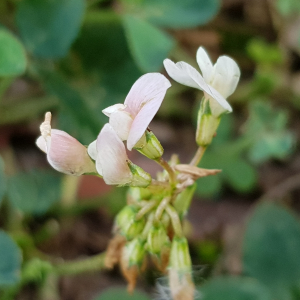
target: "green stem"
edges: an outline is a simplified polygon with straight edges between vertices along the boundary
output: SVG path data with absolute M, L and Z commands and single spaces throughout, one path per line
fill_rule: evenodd
M 207 148 L 208 147 L 200 146 L 199 147 L 196 152 L 190 163 L 190 165 L 192 165 L 197 166 L 200 162 L 203 156 L 205 151 Z
M 176 174 L 171 166 L 161 157 L 155 160 L 155 161 L 160 165 L 167 171 L 169 175 L 169 179 L 170 183 L 173 188 L 175 187 L 177 181 L 176 176 Z
M 157 208 L 157 209 L 155 213 L 155 220 L 158 221 L 159 221 L 163 212 L 166 208 L 167 205 L 169 204 L 171 197 L 167 197 L 162 200 Z
M 146 223 L 142 233 L 141 236 L 145 241 L 147 238 L 148 233 L 153 224 L 154 218 L 154 213 L 150 213 L 150 215 L 149 215 Z
M 166 206 L 166 211 L 170 217 L 171 219 L 172 224 L 175 234 L 179 237 L 183 237 L 183 232 L 180 220 L 177 212 L 173 206 L 169 205 Z
M 105 267 L 104 260 L 105 262 L 105 256 L 106 252 L 99 254 L 82 260 L 69 262 L 65 262 L 54 266 L 54 272 L 59 275 L 75 275 L 88 272 L 95 272 L 104 269 Z
M 140 220 L 141 218 L 155 207 L 157 202 L 154 200 L 150 200 L 152 201 L 147 201 L 147 202 L 139 211 L 136 215 L 135 220 Z

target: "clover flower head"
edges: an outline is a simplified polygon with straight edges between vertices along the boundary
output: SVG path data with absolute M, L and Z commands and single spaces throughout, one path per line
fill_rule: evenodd
M 92 173 L 96 172 L 95 166 L 89 156 L 87 152 L 87 148 L 84 146 L 77 140 L 64 131 L 53 129 L 51 127 L 51 113 L 47 112 L 45 116 L 45 121 L 41 124 L 40 128 L 41 132 L 41 136 L 37 139 L 36 144 L 41 150 L 47 154 L 47 159 L 51 166 L 58 171 L 66 174 L 79 176 L 85 173 Z
M 240 77 L 240 69 L 234 60 L 226 56 L 220 56 L 215 64 L 213 65 L 209 57 L 203 47 L 200 47 L 197 52 L 196 59 L 202 74 L 202 75 L 194 68 L 190 65 L 184 62 L 175 63 L 168 59 L 164 59 L 164 65 L 167 72 L 171 78 L 180 83 L 203 91 L 205 98 L 209 100 L 211 111 L 214 116 L 217 117 L 225 112 L 231 112 L 232 108 L 226 100 L 226 98 L 232 94 L 235 90 Z
M 103 110 L 103 113 L 109 117 L 109 123 L 121 140 L 127 140 L 127 147 L 129 151 L 134 147 L 144 134 L 149 124 L 157 112 L 164 98 L 166 91 L 171 85 L 168 79 L 160 73 L 149 73 L 140 77 L 134 84 L 130 90 L 125 100 L 124 104 L 116 104 Z

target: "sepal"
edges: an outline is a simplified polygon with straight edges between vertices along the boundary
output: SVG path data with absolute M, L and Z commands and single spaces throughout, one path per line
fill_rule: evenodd
M 210 103 L 208 99 L 204 98 L 201 102 L 200 107 L 198 114 L 197 126 L 196 137 L 196 141 L 199 146 L 208 147 L 206 146 L 210 145 L 218 127 L 221 119 L 221 117 L 215 117 L 211 112 Z
M 159 158 L 163 155 L 164 151 L 164 150 L 161 144 L 157 138 L 151 130 L 146 130 L 145 134 L 135 146 L 134 149 L 138 150 L 139 152 L 149 158 L 154 160 Z

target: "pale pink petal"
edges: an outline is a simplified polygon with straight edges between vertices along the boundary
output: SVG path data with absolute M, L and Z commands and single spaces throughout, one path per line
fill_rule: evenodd
M 134 84 L 130 90 L 125 100 L 124 104 L 127 105 L 126 111 L 128 111 L 131 115 L 134 118 L 146 103 L 159 99 L 159 100 L 163 98 L 167 90 L 171 85 L 168 79 L 163 75 L 159 73 L 149 73 L 140 77 Z
M 117 104 L 110 106 L 106 108 L 103 111 L 102 109 L 102 113 L 109 117 L 110 117 L 110 115 L 114 112 L 121 110 L 123 110 L 127 107 L 123 104 Z
M 161 98 L 156 98 L 155 101 L 151 101 L 146 104 L 139 112 L 133 121 L 130 130 L 127 140 L 127 148 L 131 151 L 132 149 L 140 139 L 146 131 L 149 124 L 150 123 L 157 112 L 163 100 L 164 96 L 165 95 L 161 95 Z
M 111 184 L 124 185 L 131 182 L 132 176 L 133 176 L 129 168 L 127 163 L 128 159 L 125 147 L 123 143 L 113 129 L 110 124 L 105 124 L 100 133 L 97 139 L 97 148 L 98 154 L 97 159 L 97 163 L 100 163 L 102 175 L 104 180 L 107 184 Z
M 239 80 L 240 76 L 240 70 L 238 66 L 234 60 L 226 56 L 222 56 L 220 57 L 219 57 L 215 65 L 214 66 L 214 75 L 212 79 L 211 84 L 224 98 L 226 98 L 232 94 L 235 90 Z
M 36 141 L 36 144 L 40 149 L 41 150 L 45 153 L 47 153 L 47 147 L 46 142 L 44 137 L 40 136 Z
M 119 110 L 114 112 L 110 115 L 109 123 L 115 131 L 121 140 L 127 140 L 128 136 L 133 120 L 129 113 L 128 112 Z
M 169 59 L 165 59 L 163 63 L 167 72 L 172 79 L 184 85 L 199 89 L 199 84 L 190 76 L 187 69 L 192 67 L 188 64 L 184 62 L 179 62 L 175 64 L 174 62 Z
M 214 73 L 214 68 L 212 63 L 208 55 L 203 47 L 199 47 L 197 51 L 196 58 L 198 64 L 202 73 L 204 80 L 208 83 L 210 82 Z
M 81 143 L 71 136 L 65 132 L 60 130 L 52 129 L 51 132 L 51 136 L 49 136 L 49 141 L 51 138 L 51 143 L 47 143 L 47 157 L 48 161 L 53 168 L 61 172 L 66 174 L 75 175 L 79 176 L 85 173 L 91 173 L 96 171 L 93 163 L 88 155 L 87 150 Z
M 91 143 L 89 145 L 87 149 L 89 156 L 94 160 L 96 160 L 97 156 L 97 152 L 96 145 L 97 140 L 96 140 Z

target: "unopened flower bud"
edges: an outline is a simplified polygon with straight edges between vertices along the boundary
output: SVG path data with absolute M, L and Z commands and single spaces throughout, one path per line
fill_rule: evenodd
M 130 186 L 135 187 L 146 187 L 151 183 L 152 179 L 151 175 L 143 170 L 142 168 L 134 164 L 131 161 L 127 161 L 130 171 L 132 174 L 133 175 L 130 183 L 129 184 Z
M 121 234 L 125 236 L 127 240 L 131 240 L 132 239 L 141 233 L 145 225 L 145 218 L 143 217 L 138 220 L 136 220 L 136 215 L 138 211 L 136 207 L 131 205 L 127 205 L 120 211 L 116 218 L 115 226 L 117 231 L 120 231 Z
M 138 238 L 136 238 L 130 242 L 127 243 L 123 248 L 122 254 L 121 257 L 121 266 L 122 272 L 124 276 L 127 280 L 128 282 L 128 292 L 133 292 L 134 288 L 136 284 L 136 280 L 144 260 L 145 252 L 144 242 L 143 242 Z
M 201 102 L 200 107 L 198 114 L 197 126 L 196 137 L 196 141 L 199 146 L 203 146 L 205 147 L 211 144 L 214 135 L 219 125 L 221 118 L 221 116 L 215 117 L 211 112 L 210 103 L 208 99 L 204 98 Z
M 156 226 L 152 226 L 152 227 L 149 231 L 147 238 L 147 245 L 148 249 L 151 254 L 160 255 L 161 252 L 164 247 L 168 247 L 170 245 L 170 241 L 165 229 L 162 224 L 160 224 Z
M 174 300 L 194 300 L 195 287 L 192 279 L 191 270 L 191 260 L 189 252 L 188 244 L 186 238 L 182 237 L 174 237 L 172 244 L 170 256 L 169 267 L 168 276 L 169 274 L 169 283 L 171 291 L 172 296 Z
M 51 113 L 47 112 L 45 116 L 45 121 L 41 124 L 40 128 L 41 132 L 41 136 L 37 139 L 36 143 L 39 148 L 47 154 L 47 159 L 51 166 L 58 171 L 66 174 L 78 176 L 87 173 L 96 173 L 95 165 L 89 156 L 87 150 L 87 148 L 74 138 L 65 132 L 60 130 L 51 129 Z
M 195 182 L 193 185 L 188 186 L 185 190 L 180 193 L 179 193 L 174 202 L 174 207 L 178 213 L 180 217 L 184 216 L 189 208 L 190 206 L 190 204 L 197 186 Z
M 170 224 L 170 220 L 171 220 L 169 215 L 164 211 L 160 220 L 166 230 L 167 230 Z
M 147 157 L 154 160 L 161 157 L 163 154 L 164 150 L 161 144 L 157 138 L 152 131 L 148 130 L 146 130 L 145 134 L 135 146 L 134 148 Z
M 128 265 L 129 267 L 134 266 L 136 265 L 140 267 L 142 264 L 144 259 L 145 253 L 145 248 L 144 243 L 140 238 L 136 238 L 131 241 L 127 243 L 126 243 L 123 254 L 128 262 Z
M 131 187 L 128 189 L 127 196 L 127 202 L 130 203 L 134 203 L 139 202 L 142 200 L 148 200 L 151 198 L 152 194 L 148 189 L 144 188 L 135 187 Z

